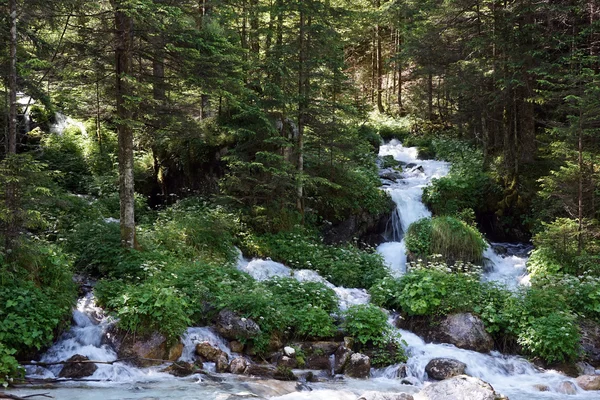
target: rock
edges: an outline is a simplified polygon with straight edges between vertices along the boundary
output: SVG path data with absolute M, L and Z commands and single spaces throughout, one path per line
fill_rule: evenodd
M 179 342 L 169 346 L 166 337 L 156 332 L 149 335 L 132 335 L 113 326 L 106 334 L 106 341 L 114 348 L 117 353 L 118 358 L 123 359 L 127 358 L 133 364 L 139 367 L 146 367 L 159 365 L 163 364 L 165 360 L 173 362 L 177 361 L 181 355 L 183 350 L 183 344 Z
M 350 349 L 344 346 L 339 346 L 335 353 L 334 360 L 334 374 L 342 374 L 349 360 L 353 353 Z
M 285 346 L 283 350 L 285 355 L 289 357 L 294 357 L 296 353 L 296 351 L 293 347 Z
M 271 365 L 264 365 L 250 364 L 246 369 L 244 373 L 246 375 L 264 378 L 273 378 L 276 372 L 276 368 Z
M 370 376 L 370 372 L 371 362 L 369 357 L 363 354 L 359 353 L 355 353 L 351 355 L 345 368 L 345 374 L 352 378 L 367 378 Z
M 196 344 L 195 351 L 197 355 L 201 357 L 206 361 L 213 362 L 217 362 L 223 355 L 227 360 L 229 355 L 222 350 L 205 341 L 200 343 Z
M 576 379 L 577 384 L 584 390 L 589 391 L 593 391 L 600 390 L 600 375 L 582 375 Z
M 397 180 L 402 179 L 402 175 L 400 173 L 391 171 L 388 171 L 380 173 L 380 178 L 386 179 L 392 181 L 392 182 L 396 182 Z
M 216 363 L 216 372 L 219 373 L 223 373 L 228 372 L 229 368 L 229 363 L 227 354 L 223 353 L 223 354 L 219 355 L 215 363 Z
M 581 336 L 580 343 L 584 354 L 583 359 L 594 367 L 600 367 L 600 324 L 594 321 L 588 320 L 582 320 L 579 325 Z
M 357 400 L 414 400 L 413 396 L 407 393 L 389 393 L 385 392 L 369 391 L 361 395 Z
M 289 357 L 284 355 L 278 359 L 277 364 L 278 367 L 286 368 L 290 369 L 294 369 L 298 367 L 298 363 L 295 357 Z
M 177 377 L 185 377 L 191 375 L 195 373 L 200 369 L 197 365 L 186 362 L 179 361 L 172 364 L 166 368 L 160 371 L 165 372 Z
M 438 328 L 432 331 L 431 340 L 438 342 L 452 344 L 460 348 L 482 352 L 488 352 L 492 350 L 494 345 L 493 339 L 486 331 L 483 322 L 477 317 L 469 313 L 462 313 L 450 315 L 443 319 Z
M 311 346 L 311 351 L 315 354 L 324 355 L 328 356 L 334 354 L 336 350 L 337 350 L 339 346 L 339 342 L 314 342 Z
M 281 338 L 278 334 L 274 333 L 272 333 L 270 337 L 269 344 L 269 350 L 273 351 L 277 351 L 281 349 L 284 345 Z
M 385 210 L 379 214 L 373 214 L 366 211 L 351 215 L 347 219 L 326 228 L 323 232 L 324 237 L 323 239 L 325 244 L 335 244 L 353 242 L 358 238 L 359 242 L 371 245 L 376 246 L 385 241 L 385 232 L 390 218 L 396 206 L 390 198 L 386 205 Z
M 555 390 L 559 393 L 569 395 L 576 395 L 577 393 L 577 388 L 575 384 L 573 382 L 569 381 L 564 381 L 560 383 L 559 383 Z
M 94 374 L 98 367 L 94 363 L 84 362 L 89 360 L 89 358 L 83 355 L 75 354 L 67 360 L 71 364 L 65 364 L 59 374 L 60 379 L 61 378 L 78 379 L 90 376 Z
M 216 326 L 217 331 L 225 338 L 230 340 L 245 339 L 249 339 L 254 337 L 260 333 L 260 328 L 253 320 L 240 317 L 231 311 L 227 310 L 223 310 L 217 315 Z
M 577 363 L 576 362 L 575 366 L 579 375 L 595 375 L 595 368 L 586 362 L 581 361 Z
M 442 380 L 461 375 L 463 375 L 467 366 L 466 364 L 454 359 L 446 358 L 434 358 L 426 365 L 425 369 L 430 379 Z
M 349 336 L 346 336 L 343 338 L 344 342 L 343 346 L 349 349 L 351 349 L 353 348 L 355 343 L 355 339 L 354 338 Z
M 238 341 L 234 340 L 229 343 L 231 351 L 235 353 L 242 353 L 244 349 L 244 344 Z
M 495 400 L 500 396 L 496 393 L 491 385 L 477 378 L 461 375 L 429 385 L 419 393 L 419 398 L 430 400 Z
M 325 355 L 310 355 L 306 360 L 305 368 L 309 369 L 318 370 L 325 370 L 329 371 L 331 368 L 331 364 L 329 356 Z
M 229 369 L 232 374 L 244 374 L 249 365 L 249 363 L 246 359 L 241 357 L 237 357 L 232 360 L 229 366 Z
M 549 386 L 542 384 L 536 384 L 532 386 L 534 387 L 533 388 L 540 392 L 546 392 L 550 391 L 550 390 Z
M 404 166 L 408 169 L 412 169 L 416 167 L 418 165 L 415 163 L 409 163 Z
M 284 381 L 294 381 L 298 380 L 298 377 L 294 375 L 294 374 L 291 369 L 284 367 L 278 367 L 273 375 L 274 379 Z

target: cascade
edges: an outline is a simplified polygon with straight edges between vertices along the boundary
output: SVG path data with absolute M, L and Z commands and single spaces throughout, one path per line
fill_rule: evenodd
M 400 364 L 372 371 L 372 378 L 368 380 L 342 379 L 310 384 L 312 391 L 296 391 L 294 384 L 269 381 L 253 381 L 227 374 L 207 380 L 201 374 L 179 379 L 159 371 L 163 367 L 137 368 L 118 362 L 111 365 L 98 364 L 98 369 L 90 379 L 102 381 L 79 383 L 75 386 L 61 386 L 52 393 L 58 398 L 67 399 L 83 398 L 97 400 L 129 398 L 134 399 L 177 399 L 184 398 L 221 399 L 245 397 L 279 400 L 356 400 L 358 394 L 371 390 L 416 393 L 426 384 L 425 366 L 431 359 L 441 357 L 454 358 L 467 364 L 467 373 L 490 383 L 499 392 L 514 400 L 560 399 L 565 397 L 557 391 L 561 383 L 574 381 L 557 372 L 540 370 L 523 358 L 494 352 L 484 354 L 457 348 L 453 345 L 427 343 L 413 332 L 397 329 L 406 343 L 406 352 L 409 357 L 406 367 L 407 378 L 402 382 L 397 378 Z M 402 237 L 411 222 L 431 215 L 421 201 L 422 190 L 434 178 L 448 174 L 449 163 L 431 160 L 418 160 L 416 149 L 403 147 L 399 142 L 393 141 L 381 148 L 381 155 L 393 155 L 395 159 L 408 164 L 399 182 L 388 182 L 386 188 L 398 206 L 393 222 L 395 233 L 391 235 L 392 241 L 378 247 L 393 274 L 400 275 L 406 271 L 406 250 Z M 114 321 L 104 315 L 103 310 L 96 306 L 91 293 L 81 299 L 73 313 L 74 325 L 41 357 L 43 362 L 63 361 L 75 354 L 85 355 L 94 360 L 115 361 L 117 356 L 104 339 L 107 330 Z M 268 259 L 246 260 L 239 250 L 237 268 L 258 280 L 286 277 L 304 281 L 321 282 L 334 290 L 338 296 L 340 308 L 345 309 L 354 304 L 366 304 L 370 300 L 367 292 L 362 289 L 336 287 L 313 270 L 293 270 L 285 265 Z M 529 246 L 492 243 L 484 255 L 490 261 L 482 279 L 500 281 L 514 288 L 528 282 L 525 268 Z M 234 357 L 226 340 L 209 327 L 190 327 L 182 337 L 184 348 L 180 361 L 192 361 L 195 344 L 207 341 Z M 29 377 L 52 378 L 58 376 L 61 366 L 28 366 L 27 373 Z M 569 397 L 575 399 L 597 399 L 597 393 L 578 390 L 577 394 Z M 546 385 L 550 391 L 540 392 L 533 385 Z M 29 395 L 32 390 L 18 389 L 14 394 Z M 493 249 L 503 248 L 502 256 Z
M 58 112 L 55 115 L 55 122 L 50 128 L 51 133 L 62 135 L 69 126 L 73 126 L 77 127 L 80 131 L 82 136 L 87 137 L 87 131 L 84 124 L 82 122 L 74 120 L 73 118 L 69 117 L 62 113 Z

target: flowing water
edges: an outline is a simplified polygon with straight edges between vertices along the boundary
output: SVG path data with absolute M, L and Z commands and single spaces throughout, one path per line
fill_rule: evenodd
M 382 391 L 416 393 L 428 382 L 424 367 L 432 358 L 443 357 L 454 358 L 467 364 L 467 373 L 491 383 L 497 391 L 514 400 L 563 399 L 566 395 L 556 392 L 561 383 L 572 380 L 554 371 L 541 371 L 521 357 L 501 354 L 497 352 L 485 354 L 459 349 L 451 345 L 426 343 L 411 331 L 398 330 L 407 344 L 406 348 L 409 358 L 406 367 L 407 378 L 401 381 L 398 377 L 399 365 L 373 371 L 370 380 L 332 379 L 325 382 L 298 386 L 294 383 L 254 379 L 226 374 L 195 375 L 188 378 L 176 378 L 160 371 L 161 367 L 135 368 L 119 362 L 98 365 L 98 370 L 85 382 L 64 382 L 50 393 L 57 398 L 64 399 L 117 400 L 124 399 L 187 399 L 228 400 L 246 398 L 293 400 L 353 400 L 366 391 Z M 400 275 L 406 272 L 406 249 L 402 238 L 410 223 L 431 215 L 421 201 L 422 190 L 435 178 L 448 174 L 449 163 L 430 160 L 418 160 L 416 149 L 403 147 L 399 142 L 393 141 L 381 148 L 380 155 L 393 155 L 396 160 L 408 164 L 398 181 L 384 181 L 384 186 L 398 206 L 390 231 L 391 242 L 382 244 L 378 248 L 393 274 Z M 75 354 L 87 355 L 90 359 L 112 362 L 118 357 L 105 340 L 107 330 L 113 322 L 94 304 L 93 295 L 89 294 L 80 300 L 73 314 L 74 326 L 41 358 L 43 362 L 63 361 Z M 271 260 L 244 259 L 240 251 L 237 268 L 260 280 L 287 277 L 303 281 L 320 281 L 336 292 L 342 310 L 354 304 L 365 304 L 370 301 L 366 290 L 336 287 L 312 270 L 295 270 Z M 528 283 L 525 264 L 530 246 L 492 243 L 486 251 L 487 265 L 482 279 L 502 282 L 512 288 Z M 182 338 L 184 349 L 180 361 L 192 361 L 196 343 L 207 341 L 231 355 L 227 342 L 211 329 L 206 327 L 189 327 Z M 29 377 L 55 378 L 62 366 L 29 366 L 27 372 Z M 599 399 L 599 394 L 578 389 L 578 393 L 568 398 L 578 399 Z M 31 388 L 13 390 L 14 394 L 23 395 L 40 392 Z M 540 393 L 533 385 L 546 385 L 550 391 Z

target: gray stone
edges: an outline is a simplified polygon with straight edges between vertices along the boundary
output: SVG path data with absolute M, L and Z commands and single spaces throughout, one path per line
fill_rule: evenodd
M 185 377 L 191 375 L 195 373 L 200 369 L 202 364 L 200 366 L 186 362 L 179 361 L 172 364 L 166 368 L 160 371 L 165 372 L 177 377 Z
M 223 310 L 217 315 L 216 326 L 217 331 L 225 338 L 230 340 L 247 339 L 253 338 L 260 333 L 260 327 L 251 319 L 240 317 L 231 311 L 227 310 Z
M 420 398 L 428 400 L 495 400 L 500 396 L 496 393 L 491 385 L 485 382 L 480 379 L 464 375 L 458 376 L 435 383 L 428 386 L 420 392 Z
M 202 342 L 197 344 L 196 343 L 195 351 L 198 356 L 202 357 L 204 361 L 216 362 L 223 356 L 228 359 L 227 353 L 207 342 Z
M 225 353 L 221 353 L 215 362 L 216 366 L 216 372 L 221 373 L 228 372 L 229 370 L 229 364 L 228 357 Z
M 277 362 L 277 366 L 280 367 L 291 369 L 293 369 L 297 368 L 298 364 L 298 363 L 295 357 L 290 357 L 284 355 L 284 356 L 280 357 Z
M 467 366 L 466 364 L 454 359 L 446 358 L 434 358 L 426 365 L 425 369 L 430 379 L 442 380 L 461 375 L 463 375 Z
M 315 354 L 327 355 L 328 356 L 333 354 L 337 350 L 339 346 L 339 342 L 326 342 L 320 341 L 322 342 L 316 342 L 312 343 L 311 348 L 312 352 Z
M 576 379 L 577 383 L 583 390 L 590 391 L 595 391 L 600 390 L 600 375 L 582 375 Z
M 360 379 L 368 378 L 370 375 L 371 362 L 369 357 L 363 354 L 359 353 L 355 353 L 351 355 L 345 368 L 345 374 L 352 378 L 362 378 Z
M 357 400 L 414 400 L 414 398 L 411 394 L 405 393 L 390 393 L 384 392 L 370 391 L 362 394 Z
M 437 328 L 432 331 L 431 339 L 436 342 L 449 343 L 461 348 L 481 352 L 488 352 L 492 350 L 494 345 L 493 339 L 486 331 L 483 322 L 477 317 L 469 313 L 448 315 L 440 324 Z
M 249 363 L 246 359 L 241 357 L 237 357 L 232 360 L 229 366 L 229 371 L 233 374 L 244 374 L 249 365 Z
M 325 370 L 329 371 L 331 368 L 331 364 L 330 359 L 328 355 L 311 355 L 306 359 L 306 363 L 305 367 L 308 369 L 319 370 Z
M 70 364 L 65 364 L 59 374 L 60 379 L 61 378 L 78 379 L 90 376 L 94 374 L 98 367 L 93 363 L 89 363 L 89 358 L 83 355 L 75 354 L 66 361 Z
M 350 349 L 344 346 L 339 346 L 335 353 L 334 360 L 334 374 L 342 374 L 349 360 L 353 353 Z
M 166 337 L 156 332 L 148 335 L 132 335 L 115 327 L 111 327 L 107 332 L 105 342 L 114 348 L 119 359 L 127 359 L 133 364 L 139 367 L 146 367 L 160 365 L 166 360 L 174 362 L 178 360 L 182 353 L 183 349 L 183 345 L 180 341 L 172 345 L 169 345 Z
M 576 395 L 577 393 L 577 388 L 575 384 L 573 382 L 569 381 L 563 381 L 556 387 L 556 391 L 559 393 L 569 395 Z
M 282 350 L 284 350 L 284 354 L 289 357 L 291 357 L 295 356 L 296 351 L 293 347 L 287 346 Z
M 576 363 L 575 366 L 579 375 L 594 375 L 596 374 L 595 369 L 594 367 L 587 363 L 582 361 Z
M 274 378 L 276 372 L 276 368 L 271 365 L 263 365 L 251 364 L 245 370 L 244 374 L 247 375 L 264 378 Z
M 238 341 L 235 340 L 230 342 L 230 348 L 232 352 L 237 353 L 242 353 L 244 349 L 244 344 Z

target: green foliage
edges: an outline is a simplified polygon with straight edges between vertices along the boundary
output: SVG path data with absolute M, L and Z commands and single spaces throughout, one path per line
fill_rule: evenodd
M 434 255 L 441 255 L 443 259 L 449 263 L 453 263 L 459 261 L 478 263 L 482 262 L 482 255 L 486 245 L 481 233 L 476 229 L 462 221 L 452 217 L 446 216 L 441 216 L 430 219 L 424 219 L 411 224 L 406 233 L 406 240 L 407 250 L 415 257 L 426 259 Z
M 466 210 L 473 210 L 477 213 L 494 210 L 498 201 L 499 189 L 484 168 L 482 152 L 476 149 L 465 142 L 452 139 L 436 139 L 433 143 L 437 157 L 451 162 L 450 172 L 447 176 L 433 180 L 431 185 L 425 188 L 423 194 L 423 201 L 433 211 L 434 215 L 445 215 L 458 216 Z
M 225 261 L 233 261 L 237 255 L 233 248 L 234 234 L 239 228 L 240 224 L 236 215 L 227 212 L 222 208 L 213 206 L 196 198 L 189 198 L 178 203 L 159 214 L 149 238 L 157 248 L 168 251 L 180 258 L 191 259 L 200 258 L 204 260 Z
M 371 124 L 383 141 L 388 141 L 395 139 L 402 141 L 410 134 L 411 121 L 407 118 L 391 118 L 384 114 L 376 114 L 374 113 L 370 115 Z
M 7 348 L 4 344 L 0 342 L 0 386 L 6 387 L 13 382 L 14 378 L 19 378 L 23 377 L 24 373 L 24 369 L 20 365 L 14 357 L 16 351 L 15 349 Z
M 444 262 L 434 262 L 436 263 L 417 264 L 406 274 L 400 278 L 386 278 L 372 287 L 370 291 L 373 303 L 393 309 L 401 310 L 409 315 L 444 315 L 455 312 L 469 311 L 477 304 L 481 291 L 478 272 L 456 273 L 450 273 L 451 269 Z
M 374 305 L 368 304 L 366 305 L 355 305 L 348 308 L 344 313 L 344 320 L 343 327 L 346 332 L 356 340 L 363 345 L 370 343 L 377 346 L 382 345 L 388 342 L 391 332 L 391 328 L 388 322 L 387 314 L 381 309 Z
M 69 127 L 61 134 L 49 134 L 44 137 L 42 141 L 42 161 L 46 163 L 49 169 L 57 172 L 58 178 L 58 182 L 66 189 L 78 193 L 85 193 L 87 183 L 91 178 L 91 174 L 85 152 L 86 140 L 83 136 L 79 128 L 73 127 Z
M 579 275 L 586 273 L 600 274 L 598 250 L 600 244 L 596 238 L 597 226 L 585 220 L 581 230 L 577 220 L 565 218 L 558 218 L 550 223 L 542 223 L 542 230 L 535 235 L 533 241 L 536 246 L 528 263 L 528 269 L 532 275 L 564 273 Z
M 518 342 L 525 350 L 542 358 L 549 362 L 556 362 L 571 361 L 575 360 L 579 353 L 579 333 L 574 315 L 559 311 L 535 319 L 522 331 L 518 338 Z
M 306 231 L 298 230 L 292 232 L 283 232 L 276 234 L 268 234 L 256 237 L 247 237 L 243 245 L 247 253 L 263 257 L 269 257 L 296 269 L 310 269 L 318 272 L 336 286 L 353 287 L 369 287 L 387 274 L 382 258 L 375 252 L 361 250 L 351 245 L 337 247 L 325 245 L 319 241 L 316 235 Z
M 115 281 L 106 283 L 100 282 L 96 290 L 100 303 L 105 305 L 110 310 L 114 310 L 116 315 L 119 319 L 119 327 L 133 333 L 147 334 L 157 331 L 163 334 L 171 341 L 177 340 L 191 323 L 188 312 L 188 299 L 182 297 L 179 291 L 172 287 L 163 287 L 150 283 L 137 285 L 130 284 L 120 288 L 121 283 Z

